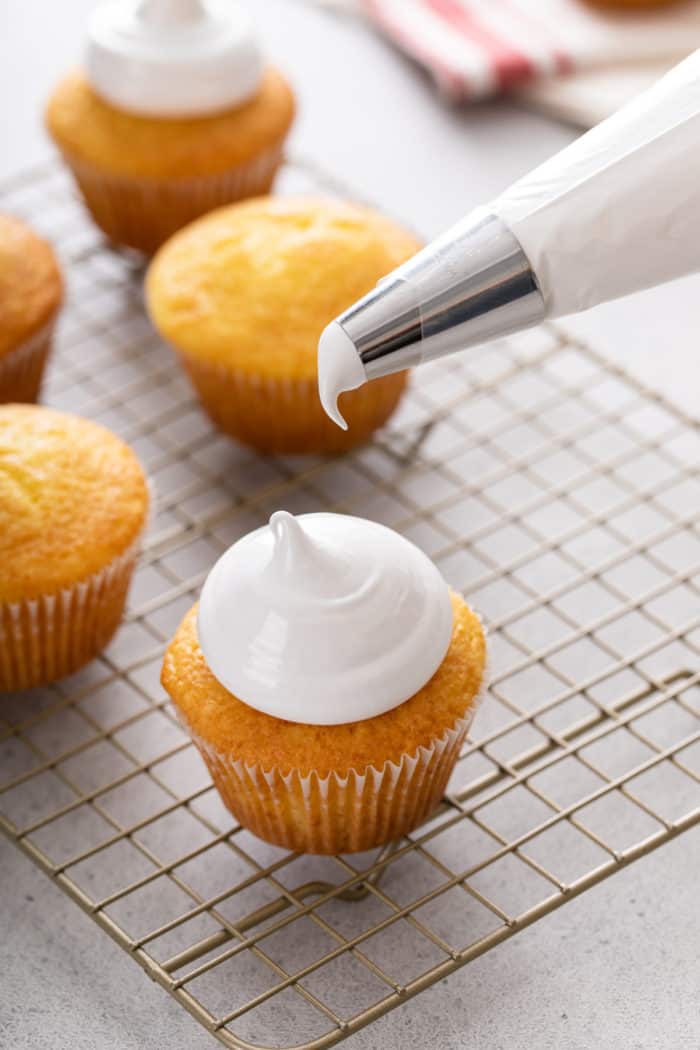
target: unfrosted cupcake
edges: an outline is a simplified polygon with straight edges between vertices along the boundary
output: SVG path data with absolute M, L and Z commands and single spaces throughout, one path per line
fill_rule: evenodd
M 0 215 L 0 402 L 37 400 L 45 366 L 50 352 L 54 325 L 62 301 L 63 285 L 60 269 L 51 247 L 22 222 L 9 216 Z
M 91 421 L 42 407 L 16 404 L 0 406 L 0 692 L 44 684 L 72 673 L 94 657 L 108 643 L 120 620 L 147 513 L 148 497 L 144 474 L 134 453 L 115 435 Z
M 216 564 L 203 587 L 200 604 L 186 615 L 165 656 L 162 680 L 202 756 L 225 803 L 242 825 L 272 843 L 303 852 L 328 853 L 365 850 L 401 836 L 426 819 L 440 800 L 472 718 L 484 675 L 486 650 L 482 624 L 461 598 L 451 592 L 431 561 L 407 540 L 377 523 L 331 514 L 290 515 L 278 511 L 267 526 L 239 540 Z
M 324 327 L 421 246 L 415 237 L 396 223 L 367 208 L 337 200 L 308 198 L 262 198 L 214 211 L 181 231 L 162 248 L 149 268 L 146 287 L 149 312 L 157 328 L 179 356 L 207 413 L 218 427 L 230 435 L 267 453 L 334 453 L 365 441 L 388 419 L 400 400 L 408 377 L 405 372 L 376 380 L 341 397 L 342 410 L 350 429 L 344 433 L 327 418 L 320 403 L 317 382 L 317 344 Z
M 237 4 L 205 0 L 120 0 L 97 9 L 90 24 L 85 71 L 75 71 L 61 81 L 47 104 L 46 126 L 72 172 L 93 219 L 112 241 L 151 253 L 176 230 L 198 216 L 222 204 L 269 191 L 282 158 L 283 144 L 294 116 L 294 93 L 276 68 L 264 68 L 257 42 L 247 18 Z

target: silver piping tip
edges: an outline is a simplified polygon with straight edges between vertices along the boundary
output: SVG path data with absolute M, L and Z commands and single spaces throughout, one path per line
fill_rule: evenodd
M 342 429 L 347 430 L 348 425 L 338 407 L 338 398 L 341 393 L 360 387 L 367 381 L 367 375 L 354 343 L 338 322 L 334 321 L 327 326 L 320 337 L 318 349 L 318 383 L 320 400 L 327 415 Z
M 537 278 L 517 238 L 503 221 L 487 209 L 478 209 L 389 275 L 325 329 L 319 345 L 319 391 L 325 411 L 338 425 L 346 426 L 337 406 L 337 395 L 371 380 L 504 336 L 542 322 L 547 311 Z

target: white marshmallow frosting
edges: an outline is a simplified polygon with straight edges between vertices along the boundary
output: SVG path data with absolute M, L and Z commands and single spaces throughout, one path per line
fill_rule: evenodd
M 85 62 L 88 79 L 96 93 L 117 108 L 140 115 L 167 118 L 203 116 L 242 104 L 258 91 L 262 75 L 262 57 L 249 17 L 233 0 L 111 0 L 95 9 L 89 24 Z
M 371 718 L 400 705 L 428 682 L 444 659 L 451 640 L 453 617 L 448 586 L 431 560 L 410 541 L 382 525 L 359 518 L 328 513 L 295 516 L 281 510 L 272 515 L 269 524 L 239 539 L 215 564 L 203 586 L 198 615 L 199 642 L 210 671 L 231 692 L 252 707 L 285 720 L 318 725 L 339 724 Z

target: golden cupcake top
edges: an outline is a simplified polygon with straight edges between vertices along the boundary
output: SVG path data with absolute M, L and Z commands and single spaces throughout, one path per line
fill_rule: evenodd
M 61 302 L 63 287 L 60 269 L 52 247 L 19 219 L 0 214 L 0 357 L 24 342 L 50 321 Z
M 156 255 L 147 276 L 148 309 L 157 328 L 178 350 L 209 363 L 274 378 L 310 379 L 316 376 L 316 354 L 319 337 L 326 324 L 368 291 L 389 272 L 414 254 L 421 246 L 416 237 L 391 220 L 366 207 L 331 199 L 264 197 L 218 209 L 178 232 Z
M 0 407 L 0 602 L 10 602 L 56 592 L 98 572 L 132 545 L 145 525 L 149 497 L 144 473 L 133 451 L 113 433 L 89 420 L 39 406 L 10 404 Z
M 222 172 L 252 159 L 279 142 L 290 126 L 294 115 L 294 96 L 288 83 L 276 69 L 267 68 L 255 97 L 238 106 L 209 116 L 180 118 L 143 116 L 116 108 L 101 98 L 92 88 L 81 70 L 73 71 L 61 81 L 50 98 L 46 112 L 46 126 L 56 144 L 74 162 L 86 162 L 110 174 L 145 178 L 203 176 Z
M 449 651 L 431 679 L 408 700 L 383 714 L 357 722 L 334 725 L 313 725 L 284 720 L 254 709 L 225 689 L 208 667 L 199 644 L 197 632 L 197 605 L 186 615 L 165 656 L 161 682 L 182 713 L 192 733 L 221 753 L 234 755 L 243 762 L 268 769 L 316 771 L 321 777 L 332 770 L 340 775 L 352 769 L 362 769 L 370 764 L 381 768 L 388 759 L 397 760 L 404 754 L 413 754 L 422 746 L 428 746 L 470 711 L 482 686 L 486 660 L 486 645 L 481 622 L 458 595 L 452 594 L 453 628 Z

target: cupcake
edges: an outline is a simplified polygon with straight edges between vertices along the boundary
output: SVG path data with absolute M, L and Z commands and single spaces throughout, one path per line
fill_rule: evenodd
M 408 377 L 405 372 L 376 380 L 344 395 L 340 402 L 350 430 L 343 432 L 328 419 L 320 403 L 317 385 L 317 343 L 326 325 L 421 247 L 416 238 L 392 221 L 367 208 L 341 201 L 304 198 L 261 198 L 215 211 L 181 231 L 161 249 L 149 268 L 146 287 L 148 306 L 153 322 L 179 356 L 207 413 L 222 431 L 266 453 L 335 453 L 365 441 L 389 418 L 400 399 Z
M 45 684 L 73 672 L 93 658 L 109 641 L 121 619 L 125 599 L 147 513 L 148 497 L 145 476 L 133 452 L 115 435 L 93 422 L 43 407 L 13 404 L 0 407 L 0 692 Z
M 54 323 L 62 301 L 63 287 L 60 269 L 51 247 L 22 222 L 9 216 L 0 215 L 0 403 L 11 401 L 34 401 L 38 397 L 45 365 L 50 352 Z
M 94 221 L 112 241 L 150 254 L 175 231 L 198 216 L 222 204 L 269 191 L 281 161 L 283 144 L 294 117 L 294 98 L 288 83 L 276 69 L 264 67 L 253 31 L 239 6 L 206 0 L 120 0 L 97 9 L 90 24 L 85 71 L 74 71 L 61 81 L 49 101 L 46 117 L 47 128 L 72 172 Z
M 205 583 L 199 604 L 186 615 L 166 653 L 161 680 L 207 765 L 224 802 L 241 824 L 269 842 L 298 851 L 320 853 L 362 851 L 399 837 L 425 820 L 440 800 L 472 718 L 484 676 L 486 649 L 481 622 L 458 595 L 451 593 L 433 563 L 409 541 L 381 525 L 353 517 L 322 513 L 299 516 L 276 512 L 268 525 L 237 541 L 215 565 Z
M 607 9 L 614 11 L 649 11 L 653 9 L 667 7 L 674 5 L 678 5 L 685 0 L 584 0 L 590 6 Z

